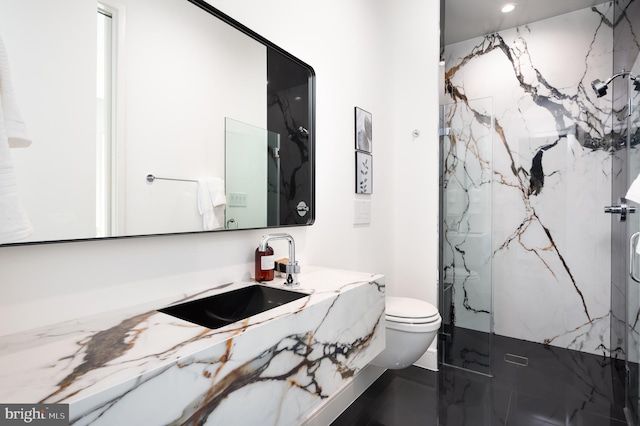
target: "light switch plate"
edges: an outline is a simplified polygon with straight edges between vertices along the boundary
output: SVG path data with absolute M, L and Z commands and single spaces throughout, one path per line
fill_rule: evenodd
M 227 195 L 227 203 L 229 207 L 246 207 L 247 205 L 247 194 L 245 193 L 231 192 Z
M 371 201 L 365 200 L 354 200 L 354 224 L 367 224 L 371 223 Z

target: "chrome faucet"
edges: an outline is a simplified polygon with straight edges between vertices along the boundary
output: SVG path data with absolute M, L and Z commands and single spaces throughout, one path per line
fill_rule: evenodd
M 291 235 L 284 233 L 277 233 L 273 234 L 264 235 L 259 245 L 259 251 L 267 251 L 268 242 L 274 240 L 286 239 L 289 243 L 289 253 L 288 262 L 285 269 L 286 277 L 285 285 L 291 287 L 298 286 L 297 276 L 300 272 L 300 267 L 295 259 L 295 241 Z

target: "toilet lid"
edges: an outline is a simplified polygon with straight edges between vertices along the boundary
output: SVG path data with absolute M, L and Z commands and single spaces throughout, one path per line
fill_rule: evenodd
M 439 316 L 437 308 L 428 302 L 416 299 L 400 297 L 388 297 L 386 300 L 386 319 L 390 321 L 402 322 L 419 323 L 430 322 L 436 320 Z

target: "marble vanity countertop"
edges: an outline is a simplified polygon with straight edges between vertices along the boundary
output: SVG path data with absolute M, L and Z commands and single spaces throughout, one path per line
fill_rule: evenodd
M 256 284 L 253 280 L 223 284 L 196 294 L 189 294 L 12 335 L 0 337 L 0 403 L 68 403 L 71 407 L 71 419 L 74 424 L 92 424 L 132 393 L 161 376 L 164 384 L 171 370 L 186 372 L 192 364 L 202 364 L 204 369 L 198 371 L 197 377 L 217 383 L 218 391 L 231 382 L 229 377 L 285 352 L 290 356 L 299 355 L 295 346 L 285 342 L 303 335 L 323 342 L 320 350 L 327 353 L 327 345 L 333 345 L 333 358 L 341 354 L 346 358 L 370 345 L 374 331 L 379 329 L 384 309 L 384 277 L 379 275 L 306 266 L 299 276 L 300 286 L 294 289 L 308 296 L 224 327 L 212 330 L 157 311 L 172 304 L 201 298 Z M 177 413 L 165 413 L 156 420 L 165 425 L 172 418 L 176 425 L 192 421 L 194 414 L 183 407 L 199 405 L 193 398 L 182 403 L 176 400 Z M 353 306 L 362 305 L 362 309 L 352 308 L 354 318 L 348 318 L 350 309 L 343 307 L 339 318 L 331 318 L 331 311 L 341 298 Z M 305 392 L 323 398 L 327 397 L 315 382 L 316 390 L 309 393 L 308 385 L 301 387 Z M 284 288 L 284 278 L 277 278 L 266 286 Z M 377 337 L 374 356 L 385 344 Z M 209 391 L 197 394 L 201 398 L 211 397 L 211 383 Z M 313 316 L 307 313 L 313 306 L 321 306 Z M 252 335 L 251 340 L 239 338 L 245 335 Z M 349 300 L 344 296 L 352 293 L 353 300 Z M 325 357 L 317 357 L 319 366 Z M 267 368 L 274 368 L 275 364 L 266 363 Z M 313 344 L 309 342 L 308 347 L 315 351 Z M 349 327 L 341 329 L 343 322 Z

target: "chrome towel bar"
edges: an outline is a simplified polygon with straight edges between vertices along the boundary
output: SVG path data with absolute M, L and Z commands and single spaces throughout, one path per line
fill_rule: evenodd
M 169 178 L 157 177 L 152 174 L 148 174 L 146 177 L 147 182 L 152 183 L 156 180 L 180 181 L 187 182 L 193 182 L 197 183 L 198 181 L 197 180 L 187 179 Z

